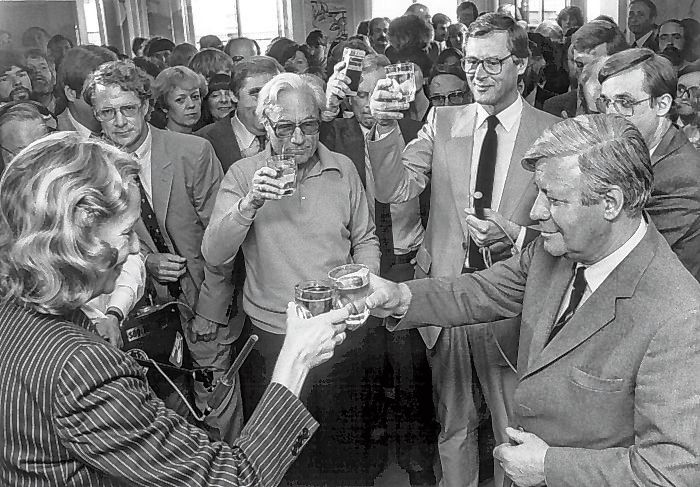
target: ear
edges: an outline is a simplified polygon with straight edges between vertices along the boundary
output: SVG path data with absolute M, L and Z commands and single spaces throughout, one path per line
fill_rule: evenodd
M 232 101 L 237 104 L 239 101 L 238 97 L 237 97 L 233 91 L 234 90 L 230 90 Z
M 528 59 L 519 58 L 515 57 L 515 62 L 518 68 L 518 75 L 523 75 L 525 72 L 528 65 Z
M 666 93 L 655 99 L 657 116 L 662 117 L 667 116 L 671 109 L 673 104 L 673 98 L 670 94 Z
M 609 221 L 613 221 L 622 213 L 625 200 L 622 190 L 617 186 L 612 186 L 603 197 L 604 207 L 604 218 Z
M 66 97 L 69 102 L 73 103 L 77 101 L 80 95 L 77 92 L 66 85 L 65 87 L 64 85 L 64 93 Z

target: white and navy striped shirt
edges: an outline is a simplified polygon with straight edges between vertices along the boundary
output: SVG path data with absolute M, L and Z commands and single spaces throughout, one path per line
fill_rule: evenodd
M 295 396 L 281 384 L 271 384 L 252 418 L 232 447 L 220 442 L 210 442 L 205 433 L 165 407 L 147 385 L 143 369 L 129 357 L 80 326 L 59 317 L 40 314 L 12 301 L 0 302 L 0 443 L 0 485 L 23 486 L 105 486 L 128 485 L 161 487 L 190 486 L 276 486 L 300 450 L 319 426 Z

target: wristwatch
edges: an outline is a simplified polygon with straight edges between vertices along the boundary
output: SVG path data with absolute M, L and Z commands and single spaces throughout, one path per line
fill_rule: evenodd
M 121 325 L 124 320 L 124 316 L 122 312 L 119 308 L 112 306 L 107 309 L 105 313 L 106 316 L 112 316 L 116 317 L 119 325 L 121 326 Z

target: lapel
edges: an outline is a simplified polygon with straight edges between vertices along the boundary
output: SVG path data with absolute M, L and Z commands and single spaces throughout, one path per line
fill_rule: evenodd
M 618 299 L 626 299 L 632 297 L 637 286 L 654 256 L 657 248 L 659 234 L 650 222 L 647 231 L 643 239 L 602 284 L 581 306 L 548 346 L 543 346 L 549 334 L 564 291 L 569 279 L 558 274 L 566 274 L 571 277 L 572 262 L 562 258 L 565 264 L 559 263 L 554 280 L 558 280 L 559 290 L 551 288 L 545 312 L 535 329 L 528 360 L 528 368 L 523 375 L 523 379 L 533 374 L 557 360 L 583 343 L 616 318 L 616 303 Z
M 350 119 L 339 119 L 343 122 L 338 124 L 340 129 L 337 134 L 339 138 L 336 142 L 338 147 L 343 147 L 343 151 L 352 161 L 355 165 L 363 185 L 366 188 L 366 174 L 365 145 L 364 136 L 357 120 L 354 117 Z
M 500 202 L 499 211 L 506 219 L 512 219 L 514 212 L 520 205 L 521 198 L 525 195 L 527 187 L 532 179 L 532 175 L 526 175 L 524 170 L 521 165 L 522 158 L 532 144 L 541 134 L 539 127 L 533 117 L 534 109 L 530 107 L 528 103 L 523 100 L 523 108 L 520 122 L 515 142 L 503 191 L 503 195 Z
M 471 173 L 471 164 L 475 125 L 476 104 L 468 104 L 453 116 L 443 122 L 452 122 L 450 136 L 445 143 L 445 158 L 455 204 L 460 216 L 459 220 L 463 230 L 464 235 L 468 235 L 469 231 L 466 223 L 466 219 L 462 217 L 462 210 L 471 203 L 469 192 Z M 449 127 L 442 127 L 436 112 L 436 135 Z
M 166 228 L 165 223 L 173 179 L 173 164 L 170 158 L 169 151 L 165 143 L 166 136 L 165 131 L 150 126 L 152 137 L 151 160 L 151 171 L 152 191 L 153 209 L 162 230 Z
M 652 166 L 654 166 L 680 148 L 685 141 L 682 132 L 678 130 L 675 126 L 671 125 L 662 138 L 662 139 L 651 156 L 651 160 Z

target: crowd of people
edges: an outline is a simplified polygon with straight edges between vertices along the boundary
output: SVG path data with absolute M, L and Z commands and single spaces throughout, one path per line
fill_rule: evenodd
M 311 30 L 302 43 L 283 37 L 272 40 L 263 54 L 255 39 L 202 36 L 198 47 L 161 37 L 135 38 L 129 56 L 110 46 L 79 45 L 36 26 L 26 30 L 18 47 L 8 33 L 0 31 L 0 411 L 0 483 L 11 485 L 236 485 L 371 486 L 386 466 L 391 444 L 411 486 L 474 487 L 491 476 L 496 486 L 700 485 L 700 290 L 700 23 L 693 18 L 663 20 L 652 0 L 630 0 L 626 33 L 608 16 L 587 20 L 575 5 L 531 28 L 513 4 L 485 13 L 467 0 L 457 6 L 455 19 L 413 2 L 400 18 L 373 18 L 359 24 L 356 34 L 330 41 L 321 30 Z M 329 269 L 353 262 L 371 271 L 367 305 L 373 315 L 361 326 L 348 321 L 357 304 L 307 318 L 294 304 L 296 284 L 326 279 Z M 166 359 L 159 363 L 134 353 L 132 342 L 148 334 L 130 323 L 170 304 L 176 317 L 172 340 L 155 343 Z M 386 73 L 404 62 L 410 64 L 415 84 L 408 98 Z M 271 160 L 285 155 L 296 168 L 292 195 Z M 359 82 L 353 87 L 345 49 L 362 51 Z

